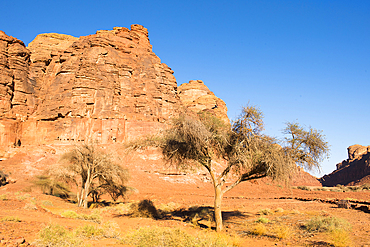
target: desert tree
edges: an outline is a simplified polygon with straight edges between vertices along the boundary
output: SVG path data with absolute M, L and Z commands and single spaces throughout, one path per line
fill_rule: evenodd
M 93 143 L 86 143 L 75 147 L 61 156 L 60 161 L 61 165 L 54 167 L 50 172 L 57 178 L 73 184 L 77 187 L 77 198 L 78 206 L 88 207 L 88 196 L 92 197 L 94 201 L 98 200 L 103 192 L 111 195 L 114 200 L 123 195 L 127 190 L 125 184 L 129 178 L 128 171 L 114 162 L 112 157 L 99 149 Z
M 206 113 L 200 114 L 199 118 L 183 115 L 174 121 L 173 125 L 165 134 L 164 143 L 162 147 L 162 152 L 166 160 L 180 168 L 184 168 L 195 165 L 199 165 L 205 168 L 209 172 L 214 189 L 214 209 L 216 226 L 216 230 L 219 231 L 223 230 L 221 205 L 223 195 L 242 182 L 267 177 L 279 180 L 289 180 L 296 167 L 296 162 L 300 162 L 301 157 L 293 155 L 292 147 L 282 147 L 276 139 L 263 134 L 263 114 L 257 107 L 251 106 L 245 106 L 236 120 L 230 125 L 223 124 L 217 117 Z M 215 161 L 220 159 L 224 160 L 225 163 L 220 172 Z M 232 180 L 231 185 L 225 186 L 226 180 Z M 304 150 L 308 152 L 311 150 Z
M 298 123 L 294 122 L 287 122 L 285 128 L 282 133 L 286 135 L 284 141 L 285 149 L 288 151 L 292 159 L 300 166 L 308 170 L 320 169 L 320 164 L 323 160 L 329 156 L 329 144 L 325 141 L 325 137 L 321 131 L 315 129 L 310 126 L 307 130 Z

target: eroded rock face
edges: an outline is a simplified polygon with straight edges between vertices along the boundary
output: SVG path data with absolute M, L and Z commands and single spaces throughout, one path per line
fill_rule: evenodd
M 105 143 L 122 141 L 163 128 L 168 120 L 177 115 L 182 107 L 188 107 L 195 111 L 212 108 L 228 122 L 226 104 L 216 97 L 201 81 L 193 81 L 178 92 L 177 83 L 172 70 L 157 57 L 152 51 L 147 29 L 139 25 L 132 25 L 130 29 L 122 27 L 99 31 L 95 34 L 78 38 L 67 35 L 51 33 L 38 35 L 26 48 L 22 42 L 0 31 L 0 131 L 0 145 L 9 145 L 20 140 L 22 144 L 43 144 L 64 141 L 83 141 L 87 139 L 97 139 Z
M 6 35 L 4 32 L 0 31 L 0 117 L 3 118 L 15 119 L 15 118 L 23 120 L 26 119 L 28 114 L 33 110 L 34 104 L 34 97 L 33 95 L 34 91 L 32 86 L 28 80 L 28 73 L 30 58 L 30 52 L 25 46 L 23 42 L 15 38 Z
M 320 179 L 320 182 L 325 186 L 334 186 L 338 184 L 345 185 L 358 185 L 370 182 L 370 146 L 364 146 L 356 144 L 351 146 L 347 148 L 348 154 L 348 159 L 341 162 L 336 165 L 337 169 L 330 174 L 325 176 Z
M 184 106 L 196 113 L 200 111 L 206 110 L 210 111 L 221 119 L 226 123 L 230 123 L 227 113 L 227 108 L 225 102 L 219 98 L 215 96 L 213 92 L 211 92 L 207 86 L 200 80 L 192 80 L 188 82 L 190 83 L 185 83 L 179 86 L 178 90 L 181 101 Z

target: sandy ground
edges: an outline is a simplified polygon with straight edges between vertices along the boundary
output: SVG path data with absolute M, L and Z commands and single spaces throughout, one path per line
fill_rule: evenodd
M 331 241 L 326 233 L 310 233 L 302 227 L 309 219 L 318 216 L 333 216 L 347 220 L 352 226 L 350 237 L 352 246 L 370 246 L 370 214 L 360 210 L 339 208 L 334 204 L 322 202 L 314 199 L 347 199 L 370 202 L 370 191 L 356 192 L 308 191 L 285 187 L 267 180 L 252 182 L 246 182 L 239 185 L 224 196 L 222 208 L 225 228 L 225 232 L 240 237 L 241 246 L 330 246 Z M 169 214 L 161 219 L 139 218 L 130 218 L 125 213 L 127 209 L 125 205 L 145 199 L 150 199 L 158 209 L 170 205 L 173 211 L 186 210 L 193 206 L 212 207 L 213 203 L 213 187 L 204 170 L 200 169 L 185 173 L 176 171 L 163 164 L 158 152 L 154 149 L 138 152 L 125 156 L 120 146 L 105 147 L 120 158 L 120 162 L 130 170 L 131 176 L 129 186 L 136 188 L 137 192 L 131 194 L 127 199 L 116 205 L 95 209 L 98 210 L 103 222 L 110 221 L 116 222 L 119 226 L 122 236 L 138 227 L 151 226 L 177 227 L 189 232 L 207 231 L 206 227 L 213 227 L 214 223 L 199 220 L 199 226 L 195 226 L 182 215 Z M 0 200 L 0 219 L 11 216 L 20 218 L 20 222 L 6 221 L 0 221 L 0 246 L 26 246 L 33 243 L 39 236 L 40 230 L 49 224 L 54 223 L 62 225 L 71 230 L 86 224 L 96 224 L 82 220 L 65 218 L 60 215 L 67 210 L 72 210 L 79 213 L 91 214 L 93 209 L 82 209 L 70 202 L 57 197 L 43 194 L 38 188 L 31 187 L 34 176 L 39 174 L 57 162 L 59 155 L 71 147 L 60 145 L 58 146 L 24 147 L 8 151 L 8 159 L 0 162 L 0 169 L 5 171 L 15 183 L 0 187 L 0 195 L 6 195 L 6 199 Z M 260 210 L 269 209 L 273 213 L 262 217 L 268 218 L 270 222 L 266 224 L 267 233 L 262 236 L 251 235 L 251 229 L 256 225 L 255 221 L 261 217 Z M 288 225 L 292 232 L 288 239 L 277 239 L 273 229 L 280 224 Z M 116 239 L 86 240 L 91 246 L 120 246 Z M 22 240 L 27 241 L 21 245 Z

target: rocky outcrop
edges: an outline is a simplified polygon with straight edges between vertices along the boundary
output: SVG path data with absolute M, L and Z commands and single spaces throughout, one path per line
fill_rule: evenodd
M 25 46 L 23 42 L 15 38 L 6 35 L 4 32 L 0 31 L 0 118 L 19 119 L 24 120 L 31 112 L 34 106 L 34 97 L 33 95 L 34 91 L 32 86 L 28 80 L 28 73 L 30 61 L 30 52 Z
M 322 177 L 319 181 L 325 186 L 334 186 L 338 184 L 345 185 L 358 185 L 370 182 L 370 146 L 353 145 L 347 148 L 348 154 L 348 159 L 343 161 L 335 166 L 338 168 L 330 174 Z
M 149 41 L 147 29 L 139 25 L 132 25 L 130 29 L 118 26 L 112 30 L 102 30 L 92 35 L 77 38 L 67 35 L 51 33 L 38 35 L 26 48 L 22 42 L 0 31 L 0 145 L 21 144 L 39 144 L 69 141 L 83 141 L 87 139 L 96 139 L 103 143 L 120 142 L 138 135 L 164 128 L 167 121 L 178 114 L 182 107 L 188 107 L 194 110 L 220 108 L 214 111 L 228 121 L 225 103 L 219 99 L 200 81 L 191 82 L 179 92 L 174 72 L 152 52 L 152 47 Z
M 190 83 L 185 83 L 179 86 L 178 90 L 178 94 L 180 98 L 183 105 L 194 112 L 198 113 L 196 112 L 207 110 L 211 112 L 215 115 L 221 119 L 226 123 L 230 123 L 229 119 L 227 115 L 227 108 L 225 102 L 219 98 L 215 96 L 213 92 L 211 92 L 207 86 L 200 80 L 192 80 L 188 82 Z

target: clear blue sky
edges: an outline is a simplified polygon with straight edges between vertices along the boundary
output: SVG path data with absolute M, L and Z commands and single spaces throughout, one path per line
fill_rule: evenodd
M 51 32 L 69 34 L 77 37 L 92 34 L 101 29 L 111 29 L 116 26 L 130 27 L 131 24 L 140 24 L 149 29 L 149 36 L 155 53 L 174 70 L 179 85 L 193 79 L 201 79 L 215 94 L 227 103 L 229 118 L 234 119 L 239 113 L 240 107 L 249 103 L 259 106 L 265 115 L 266 133 L 279 138 L 285 122 L 293 121 L 322 130 L 331 146 L 331 154 L 330 159 L 322 163 L 322 173 L 315 176 L 329 173 L 335 169 L 335 164 L 347 158 L 347 147 L 353 144 L 370 145 L 370 1 L 347 0 L 315 1 L 246 1 L 203 1 L 199 0 L 177 1 L 114 1 L 110 0 L 100 1 L 57 0 L 39 1 L 0 1 L 0 30 L 29 44 L 37 34 Z

